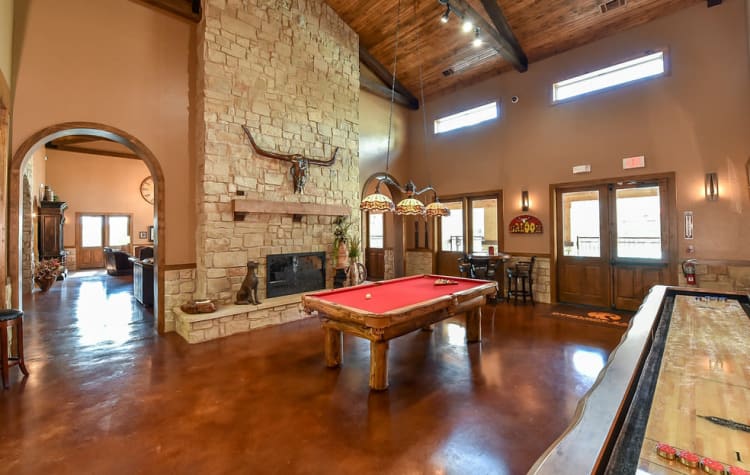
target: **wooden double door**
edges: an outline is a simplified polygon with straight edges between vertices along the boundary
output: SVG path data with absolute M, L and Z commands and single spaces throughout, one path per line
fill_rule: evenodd
M 588 185 L 560 185 L 555 188 L 556 214 L 556 277 L 558 301 L 629 310 L 637 309 L 650 288 L 657 284 L 672 285 L 676 279 L 675 253 L 676 249 L 675 237 L 674 182 L 673 175 L 635 180 L 602 182 Z

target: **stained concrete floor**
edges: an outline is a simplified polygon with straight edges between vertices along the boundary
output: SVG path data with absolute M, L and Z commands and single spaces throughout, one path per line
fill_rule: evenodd
M 323 334 L 316 320 L 310 319 L 192 346 L 175 334 L 156 336 L 153 316 L 132 299 L 132 278 L 78 273 L 44 294 L 35 292 L 24 302 L 26 357 L 30 376 L 23 381 L 17 368 L 11 369 L 11 389 L 0 392 L 0 472 L 17 474 L 224 473 L 281 474 L 523 474 L 570 422 L 579 399 L 588 389 L 625 330 L 621 328 L 547 317 L 554 306 L 499 304 L 484 307 L 482 343 L 466 345 L 462 318 L 436 324 L 434 332 L 415 332 L 390 342 L 390 388 L 382 393 L 368 391 L 369 346 L 366 341 L 346 336 L 342 369 L 325 369 L 323 358 Z

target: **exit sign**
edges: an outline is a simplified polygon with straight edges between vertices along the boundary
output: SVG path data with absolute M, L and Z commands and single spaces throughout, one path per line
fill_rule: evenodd
M 636 157 L 623 158 L 623 170 L 638 168 L 645 168 L 645 156 L 634 156 Z

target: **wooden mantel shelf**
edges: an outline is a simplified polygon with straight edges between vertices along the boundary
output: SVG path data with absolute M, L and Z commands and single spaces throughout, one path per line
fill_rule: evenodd
M 287 202 L 280 202 L 260 200 L 244 199 L 233 199 L 233 211 L 235 216 L 235 220 L 243 220 L 245 214 L 288 214 L 298 217 L 305 215 L 332 216 L 348 216 L 352 210 L 343 205 Z

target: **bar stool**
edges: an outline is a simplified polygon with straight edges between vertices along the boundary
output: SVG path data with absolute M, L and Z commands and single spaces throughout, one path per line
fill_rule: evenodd
M 508 302 L 512 296 L 515 303 L 520 295 L 523 299 L 524 304 L 528 296 L 533 306 L 534 302 L 533 295 L 533 269 L 535 261 L 535 256 L 533 256 L 530 261 L 522 261 L 507 269 L 507 296 Z
M 2 367 L 2 382 L 5 389 L 9 388 L 9 367 L 18 365 L 22 373 L 26 376 L 29 374 L 24 364 L 23 347 L 23 312 L 15 309 L 2 309 L 0 312 L 0 363 Z M 9 356 L 8 330 L 12 326 L 17 345 L 17 356 L 13 357 Z

